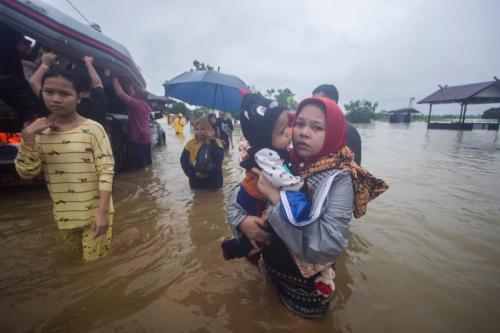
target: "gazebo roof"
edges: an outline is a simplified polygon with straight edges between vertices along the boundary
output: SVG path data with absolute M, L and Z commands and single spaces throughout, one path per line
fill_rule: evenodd
M 453 103 L 476 104 L 500 103 L 500 81 L 490 81 L 488 82 L 476 83 L 456 86 L 446 87 L 439 89 L 430 95 L 419 101 L 418 104 L 442 104 Z

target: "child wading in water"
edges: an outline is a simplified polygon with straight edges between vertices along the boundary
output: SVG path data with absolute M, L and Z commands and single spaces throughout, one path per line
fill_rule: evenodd
M 43 171 L 53 203 L 53 212 L 62 238 L 71 247 L 79 250 L 86 261 L 93 260 L 108 254 L 112 235 L 113 206 L 111 196 L 114 168 L 114 160 L 108 136 L 100 124 L 79 115 L 76 110 L 80 99 L 79 95 L 80 89 L 79 83 L 73 73 L 66 71 L 50 70 L 44 76 L 41 83 L 41 96 L 51 115 L 47 118 L 39 118 L 22 130 L 23 141 L 15 162 L 17 172 L 23 179 L 31 179 Z
M 291 131 L 286 109 L 275 101 L 265 98 L 259 94 L 246 94 L 241 103 L 240 121 L 243 134 L 250 146 L 246 153 L 248 154 L 240 164 L 246 171 L 246 176 L 242 183 L 238 196 L 238 203 L 250 216 L 262 216 L 267 201 L 257 187 L 258 175 L 255 168 L 259 169 L 272 185 L 279 190 L 298 191 L 304 186 L 301 178 L 292 175 L 288 168 L 290 164 L 287 148 L 289 148 L 291 141 Z M 245 236 L 223 241 L 221 245 L 225 259 L 229 259 L 245 257 L 255 264 L 258 259 L 258 249 L 266 245 L 251 243 Z

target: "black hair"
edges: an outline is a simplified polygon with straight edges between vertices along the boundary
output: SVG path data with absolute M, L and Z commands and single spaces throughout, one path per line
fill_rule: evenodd
M 46 79 L 50 78 L 61 77 L 71 82 L 75 91 L 76 91 L 78 95 L 81 91 L 81 85 L 80 81 L 74 72 L 68 70 L 62 69 L 50 69 L 43 75 L 41 83 L 41 87 L 43 88 Z
M 209 119 L 214 118 L 216 118 L 216 115 L 213 113 L 209 113 L 211 114 L 208 114 L 207 118 Z
M 339 99 L 339 94 L 337 88 L 332 84 L 322 84 L 315 88 L 312 93 L 314 95 L 321 93 L 326 97 L 338 103 Z
M 83 91 L 90 91 L 91 89 L 91 79 L 85 66 L 81 64 L 75 64 L 72 66 L 74 72 L 76 76 L 79 80 L 81 89 Z

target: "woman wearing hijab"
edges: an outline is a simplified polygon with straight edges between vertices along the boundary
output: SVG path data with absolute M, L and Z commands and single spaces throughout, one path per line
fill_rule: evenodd
M 194 121 L 194 130 L 195 138 L 187 142 L 182 153 L 180 160 L 183 171 L 189 179 L 190 189 L 216 189 L 221 188 L 223 184 L 222 165 L 222 161 L 224 157 L 224 151 L 222 143 L 214 137 L 214 131 L 207 118 L 199 118 Z
M 276 190 L 261 176 L 258 185 L 260 191 L 269 199 L 268 222 L 271 228 L 269 233 L 262 228 L 265 222 L 258 217 L 245 215 L 236 202 L 237 191 L 231 192 L 228 201 L 228 219 L 235 235 L 242 233 L 251 240 L 269 245 L 262 250 L 263 264 L 270 275 L 284 305 L 293 312 L 305 317 L 317 317 L 325 314 L 334 295 L 333 280 L 334 276 L 333 265 L 337 257 L 347 246 L 349 223 L 353 214 L 356 218 L 365 214 L 367 203 L 388 189 L 386 182 L 376 178 L 355 163 L 352 152 L 346 147 L 345 130 L 345 120 L 342 112 L 333 101 L 320 97 L 314 97 L 304 100 L 299 104 L 295 118 L 292 135 L 293 149 L 291 153 L 294 174 L 303 177 L 307 187 L 306 193 L 312 196 L 311 211 L 306 220 L 299 220 L 296 213 L 308 198 L 304 192 L 292 192 Z M 324 274 L 326 269 L 330 274 Z

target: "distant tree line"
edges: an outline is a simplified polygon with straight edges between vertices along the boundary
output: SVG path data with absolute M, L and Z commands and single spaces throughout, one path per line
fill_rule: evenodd
M 375 112 L 377 107 L 378 107 L 378 103 L 376 102 L 373 103 L 367 100 L 363 99 L 364 100 L 360 100 L 350 101 L 349 104 L 343 104 L 347 112 L 346 116 L 346 120 L 352 123 L 369 123 L 377 117 Z
M 495 119 L 500 120 L 500 107 L 495 107 L 497 108 L 491 108 L 484 111 L 481 117 L 481 118 L 486 119 Z
M 388 121 L 388 112 L 384 110 L 376 113 L 378 103 L 363 99 L 350 101 L 349 104 L 344 104 L 345 110 L 347 111 L 346 118 L 350 123 L 368 123 L 373 120 Z M 298 103 L 295 97 L 295 93 L 289 88 L 271 88 L 265 89 L 265 96 L 278 101 L 282 105 L 293 111 L 297 108 Z M 187 116 L 190 112 L 194 112 L 197 115 L 207 114 L 210 110 L 203 108 L 198 108 L 191 111 L 182 103 L 175 101 L 171 108 L 173 113 L 181 113 Z M 481 118 L 486 119 L 500 119 L 500 107 L 495 107 L 484 111 Z M 191 71 L 197 71 L 214 70 L 214 66 L 195 59 Z M 431 115 L 431 120 L 457 119 L 457 115 Z M 412 120 L 427 120 L 428 116 L 424 114 L 412 112 Z M 258 92 L 258 89 L 254 86 L 248 86 L 252 92 Z M 477 118 L 480 116 L 469 115 L 465 118 Z

